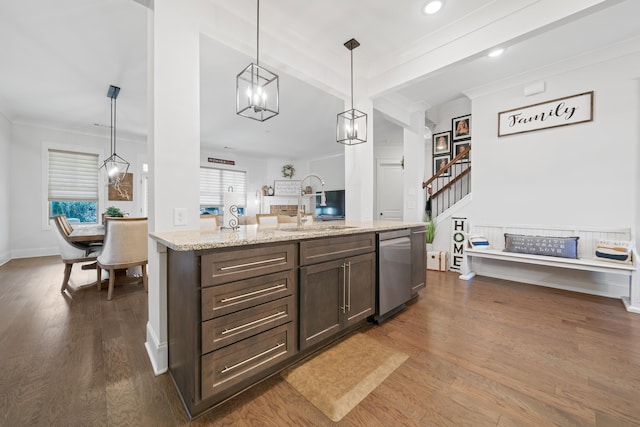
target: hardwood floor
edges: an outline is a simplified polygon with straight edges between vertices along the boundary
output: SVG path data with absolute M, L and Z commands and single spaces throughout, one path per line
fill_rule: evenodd
M 627 313 L 619 300 L 605 298 L 479 277 L 470 282 L 459 281 L 454 273 L 428 272 L 428 285 L 418 301 L 382 325 L 364 327 L 365 334 L 388 343 L 411 357 L 337 425 L 346 426 L 420 426 L 439 425 L 462 426 L 640 426 L 640 315 Z M 106 301 L 106 291 L 99 293 L 93 288 L 64 295 L 59 292 L 64 268 L 57 256 L 14 260 L 0 268 L 0 426 L 237 426 L 334 425 L 277 375 L 189 423 L 168 375 L 154 376 L 144 347 L 147 316 L 147 295 L 140 284 L 115 288 L 113 301 Z M 82 271 L 75 265 L 71 283 L 95 280 L 95 271 Z

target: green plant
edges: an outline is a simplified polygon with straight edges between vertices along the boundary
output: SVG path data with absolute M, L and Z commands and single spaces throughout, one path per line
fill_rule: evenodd
M 431 216 L 425 214 L 425 218 L 426 226 L 425 224 L 426 234 L 426 243 L 430 244 L 433 243 L 434 238 L 435 234 L 435 224 Z
M 124 213 L 118 208 L 113 206 L 109 206 L 105 211 L 104 214 L 105 216 L 114 217 L 124 217 Z

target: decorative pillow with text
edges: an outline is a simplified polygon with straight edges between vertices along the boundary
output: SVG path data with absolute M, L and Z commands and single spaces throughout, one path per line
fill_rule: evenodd
M 577 245 L 579 237 L 563 237 L 541 236 L 536 236 L 513 234 L 505 233 L 505 251 L 509 252 L 520 253 L 535 255 L 542 255 L 577 259 Z
M 488 249 L 490 246 L 487 238 L 481 235 L 470 235 L 469 234 L 468 239 L 469 244 L 472 249 Z
M 596 258 L 606 261 L 612 261 L 626 263 L 632 263 L 632 257 L 631 255 L 634 242 L 628 241 L 599 240 L 595 253 Z

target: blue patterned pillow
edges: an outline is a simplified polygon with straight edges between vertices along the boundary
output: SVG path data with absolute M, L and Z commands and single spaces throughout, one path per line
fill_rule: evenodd
M 563 237 L 541 236 L 534 236 L 505 233 L 505 251 L 509 252 L 551 256 L 577 259 L 577 245 L 579 237 Z

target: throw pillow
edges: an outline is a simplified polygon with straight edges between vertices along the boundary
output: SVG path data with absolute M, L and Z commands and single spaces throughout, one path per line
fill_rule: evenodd
M 490 246 L 487 238 L 481 235 L 470 235 L 469 234 L 468 239 L 469 244 L 472 249 L 488 249 Z
M 634 242 L 628 241 L 599 240 L 595 253 L 596 258 L 606 261 L 612 261 L 626 263 L 632 263 L 632 257 L 631 255 Z
M 534 236 L 505 233 L 505 251 L 509 252 L 530 254 L 535 255 L 542 255 L 577 259 L 577 245 L 579 237 L 564 237 L 542 236 Z

